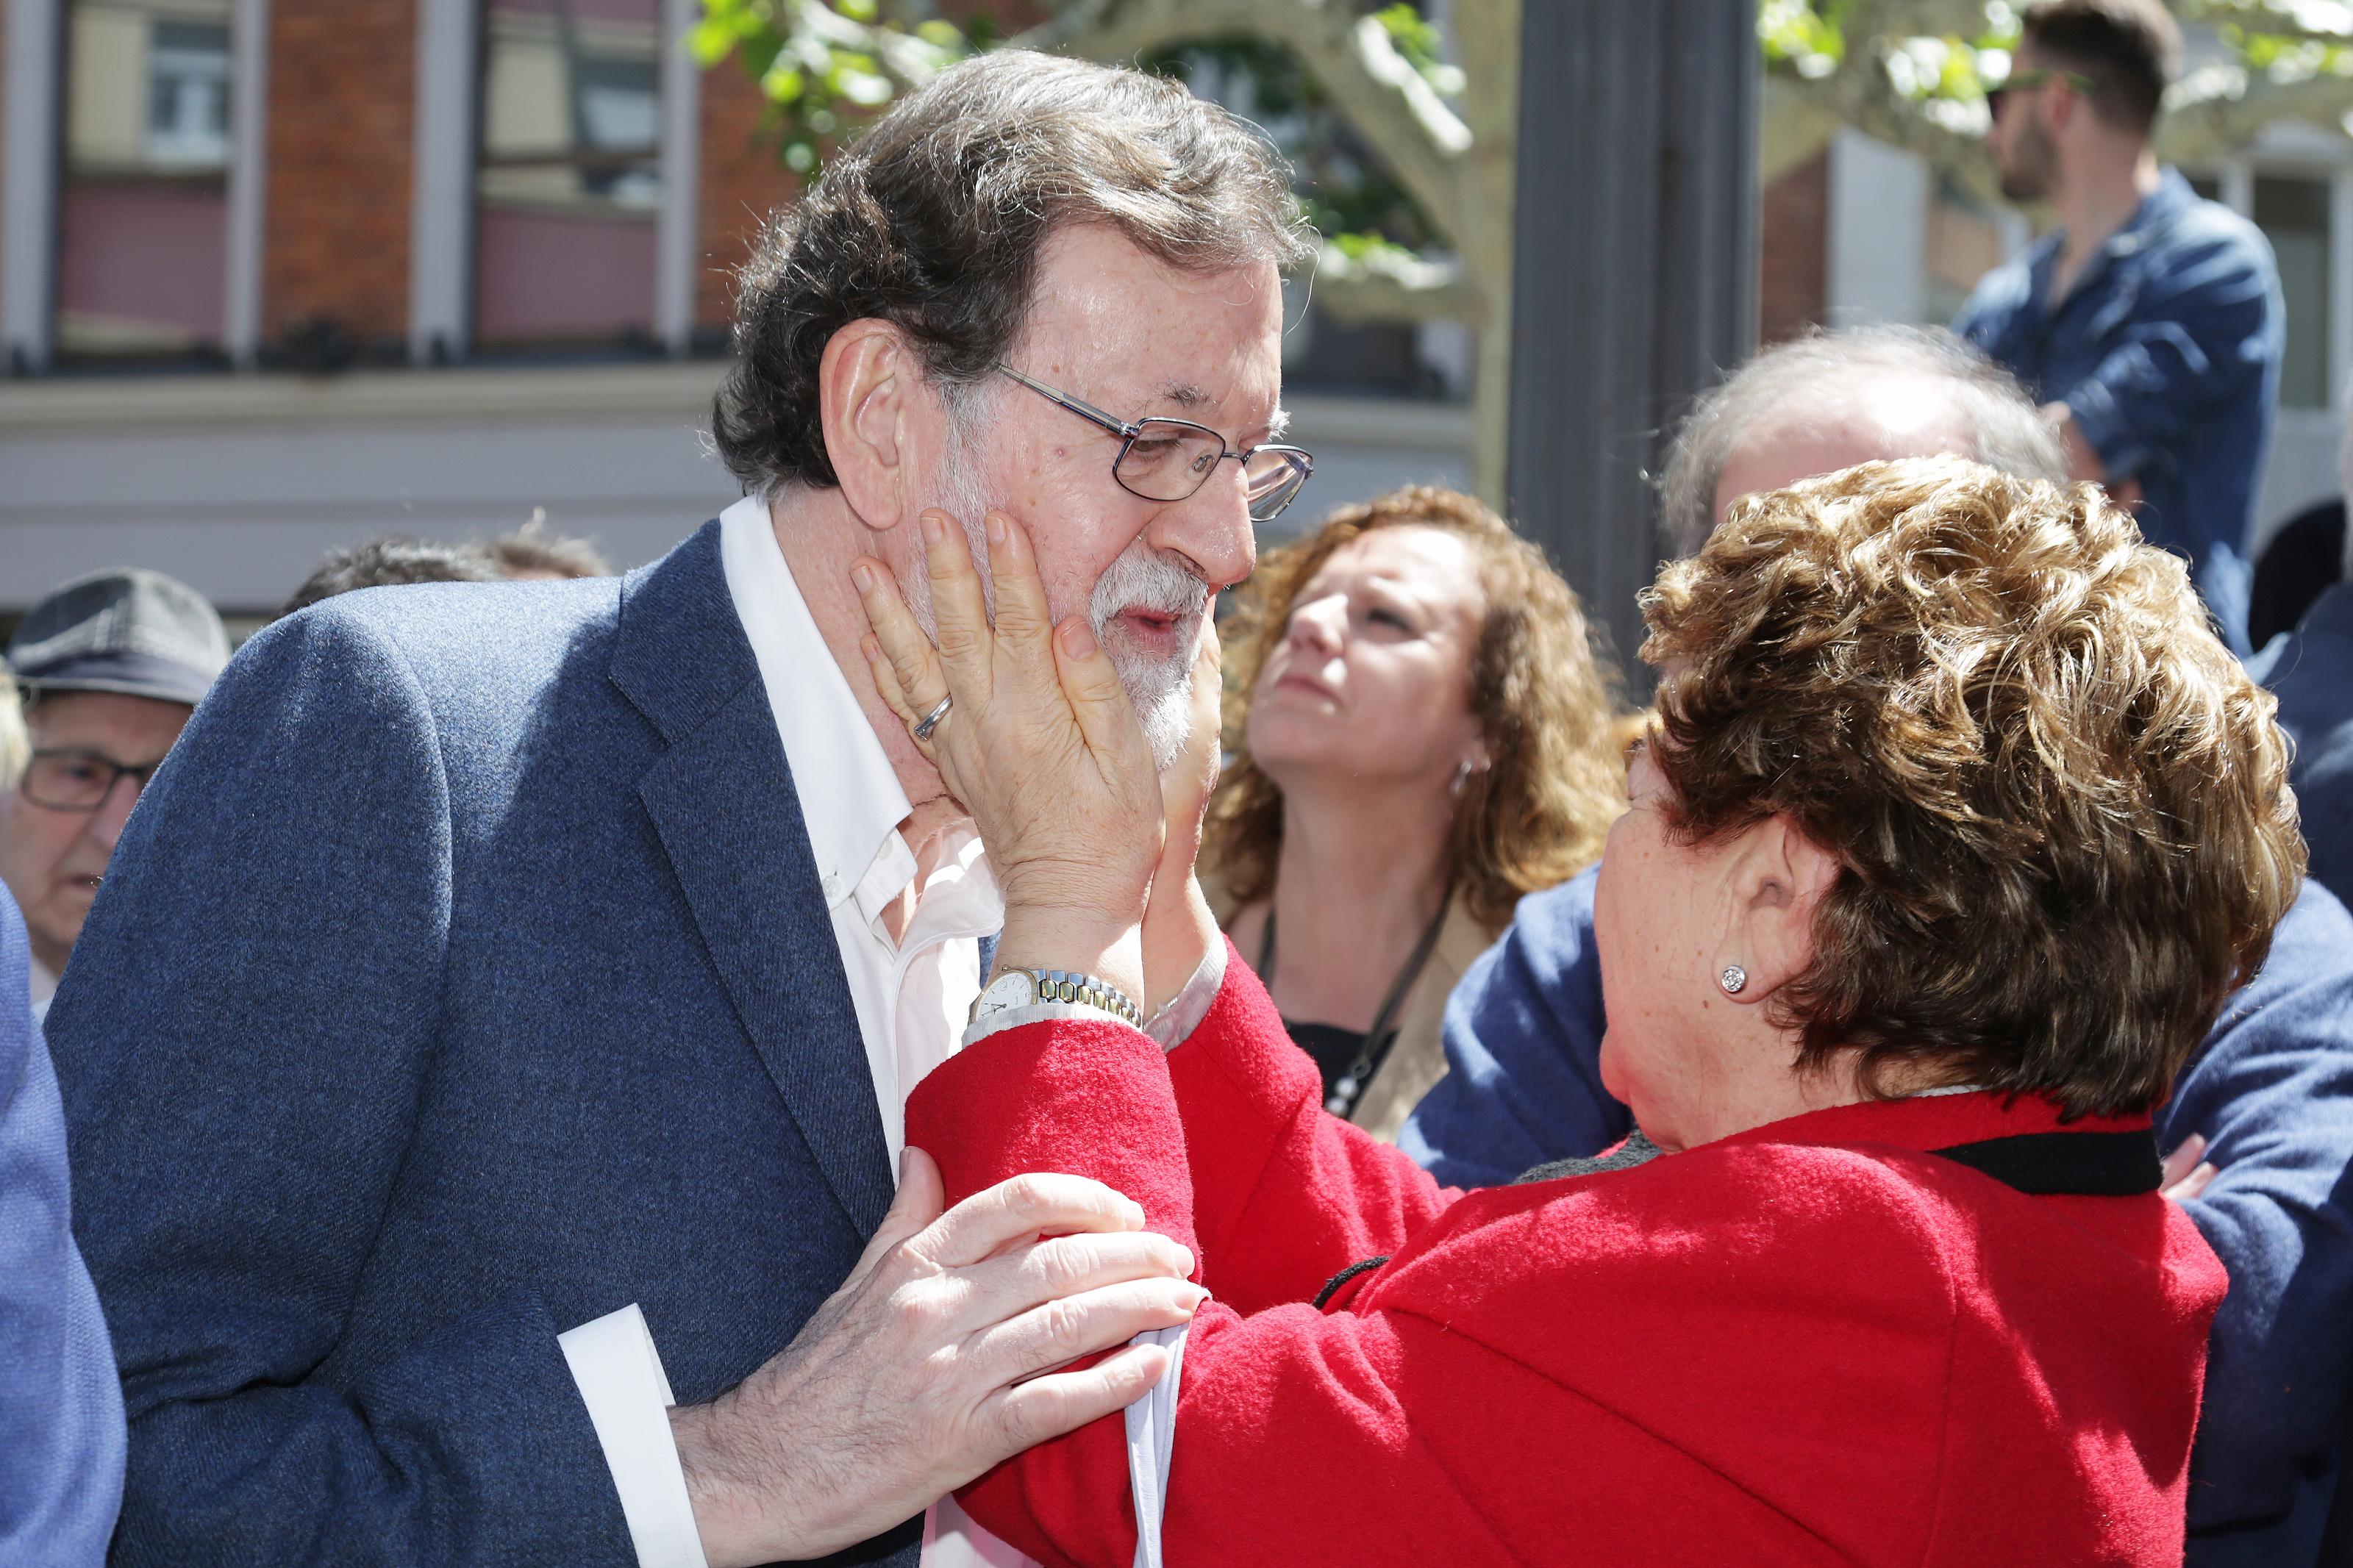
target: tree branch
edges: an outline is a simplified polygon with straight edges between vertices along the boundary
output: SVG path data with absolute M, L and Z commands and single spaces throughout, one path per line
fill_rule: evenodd
M 1362 258 L 1352 258 L 1328 244 L 1322 248 L 1310 286 L 1312 300 L 1327 316 L 1345 323 L 1388 322 L 1417 323 L 1440 320 L 1481 322 L 1486 311 L 1480 289 L 1455 258 L 1428 258 L 1385 250 Z
M 1132 61 L 1143 55 L 1185 43 L 1240 35 L 1267 39 L 1289 47 L 1332 98 L 1335 109 L 1381 157 L 1399 182 L 1448 236 L 1458 242 L 1477 217 L 1460 172 L 1472 132 L 1394 47 L 1377 20 L 1356 15 L 1339 0 L 1089 0 L 1013 42 L 1104 61 Z

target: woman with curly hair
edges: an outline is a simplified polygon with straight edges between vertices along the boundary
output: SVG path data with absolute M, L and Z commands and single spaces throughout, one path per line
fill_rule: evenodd
M 908 1142 L 935 1156 L 952 1200 L 1024 1170 L 1092 1176 L 1141 1203 L 1146 1223 L 1191 1247 L 1206 1293 L 1184 1331 L 1157 1331 L 1103 1364 L 1147 1398 L 1006 1463 L 961 1492 L 973 1517 L 1045 1563 L 1391 1564 L 1597 1562 L 1849 1564 L 2179 1563 L 2208 1331 L 2226 1279 L 2193 1221 L 2162 1197 L 2150 1118 L 2231 990 L 2262 963 L 2305 863 L 2274 705 L 2218 640 L 2180 560 L 2148 545 L 2104 496 L 1938 458 L 1870 464 L 1740 501 L 1696 557 L 1668 565 L 1643 602 L 1660 719 L 1626 769 L 1630 806 L 1610 828 L 1595 904 L 1609 1025 L 1600 1070 L 1656 1147 L 1644 1161 L 1459 1193 L 1320 1108 L 1321 1081 L 1231 949 L 1149 889 L 1190 862 L 1187 793 L 1165 798 L 1129 702 L 1080 617 L 1050 632 L 1026 551 L 993 552 L 999 631 L 988 631 L 970 557 L 943 541 L 929 563 L 945 668 L 886 585 L 869 594 L 892 707 L 908 721 L 954 694 L 933 752 L 1011 868 L 998 972 L 1055 970 L 1060 1005 L 986 1013 L 909 1103 Z M 1173 1047 L 1130 1023 L 1145 949 L 1168 953 L 1166 920 L 1187 925 L 1218 994 Z
M 1445 1068 L 1439 1026 L 1446 997 L 1472 962 L 1499 936 L 1521 895 L 1565 881 L 1595 859 L 1621 804 L 1611 683 L 1596 659 L 1577 598 L 1533 545 L 1477 500 L 1443 488 L 1409 487 L 1335 511 L 1311 536 L 1267 558 L 1246 584 L 1226 637 L 1230 691 L 1243 695 L 1229 734 L 1238 751 L 1209 808 L 1201 875 L 1210 903 L 1322 1073 L 1326 1108 L 1388 1141 Z

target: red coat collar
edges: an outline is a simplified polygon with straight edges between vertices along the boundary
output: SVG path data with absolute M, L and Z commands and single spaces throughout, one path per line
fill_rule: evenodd
M 2050 1131 L 2091 1132 L 2134 1131 L 2152 1126 L 2148 1112 L 2063 1121 L 2060 1106 L 2043 1097 L 1989 1091 L 1863 1101 L 1790 1117 L 1716 1141 L 1718 1144 L 1763 1143 L 1820 1145 L 1883 1144 L 1925 1152 L 1991 1139 Z

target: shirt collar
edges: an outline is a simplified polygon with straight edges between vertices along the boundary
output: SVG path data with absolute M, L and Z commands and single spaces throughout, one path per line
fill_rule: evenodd
M 915 875 L 915 859 L 897 828 L 912 809 L 891 763 L 810 614 L 776 538 L 767 505 L 759 498 L 744 498 L 721 515 L 723 566 L 731 598 L 749 640 L 773 715 L 777 724 L 828 909 L 856 897 L 864 918 L 872 922 Z
M 2130 217 L 2105 241 L 2070 289 L 2070 297 L 2079 293 L 2114 261 L 2134 254 L 2157 237 L 2157 231 L 2168 225 L 2200 199 L 2179 171 L 2169 166 L 2161 170 L 2158 185 L 2139 205 Z M 2045 300 L 2051 272 L 2064 244 L 2064 231 L 2055 227 L 2036 245 L 2029 262 L 2035 300 Z

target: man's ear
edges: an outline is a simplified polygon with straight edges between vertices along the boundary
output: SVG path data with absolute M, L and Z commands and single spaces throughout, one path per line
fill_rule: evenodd
M 2085 106 L 2071 84 L 2057 83 L 2058 90 L 2044 90 L 2035 94 L 2047 133 L 2054 138 L 2063 133 L 2072 123 L 2077 111 Z
M 1784 816 L 1775 816 L 1746 830 L 1736 855 L 1727 893 L 1732 908 L 1730 942 L 1718 964 L 1738 963 L 1746 973 L 1746 983 L 1731 1001 L 1758 1002 L 1807 972 L 1814 963 L 1815 912 L 1840 874 L 1840 861 Z
M 899 328 L 884 321 L 866 319 L 849 323 L 833 333 L 820 359 L 819 376 L 820 417 L 826 449 L 845 502 L 868 527 L 886 531 L 909 517 L 903 461 L 910 454 L 909 426 L 920 381 L 915 357 Z

